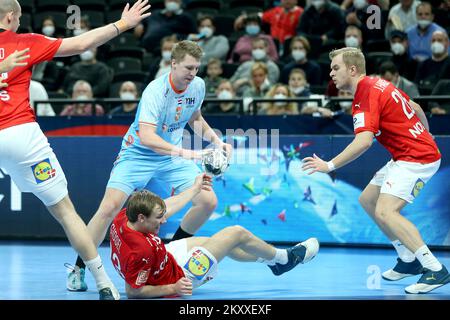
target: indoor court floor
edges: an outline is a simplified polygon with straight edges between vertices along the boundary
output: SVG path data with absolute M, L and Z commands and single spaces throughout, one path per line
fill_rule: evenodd
M 192 296 L 168 299 L 200 300 L 243 300 L 250 299 L 273 300 L 342 300 L 355 299 L 386 300 L 397 299 L 406 300 L 425 299 L 450 300 L 450 284 L 423 295 L 409 295 L 404 292 L 404 287 L 417 281 L 419 276 L 403 279 L 397 282 L 388 282 L 381 279 L 381 272 L 394 266 L 396 259 L 395 249 L 361 248 L 322 247 L 317 257 L 307 264 L 298 266 L 290 272 L 278 277 L 274 276 L 268 267 L 259 263 L 240 263 L 227 258 L 219 264 L 219 271 L 216 279 L 195 290 Z M 76 256 L 72 248 L 63 242 L 25 241 L 0 241 L 0 300 L 99 300 L 93 279 L 88 272 L 86 278 L 89 288 L 87 292 L 68 292 L 65 287 L 67 269 L 63 266 L 65 262 L 74 263 Z M 109 257 L 110 253 L 109 246 L 103 245 L 99 251 L 109 275 L 121 293 L 122 299 L 126 299 L 124 282 L 113 267 Z M 433 251 L 440 261 L 450 268 L 450 251 Z

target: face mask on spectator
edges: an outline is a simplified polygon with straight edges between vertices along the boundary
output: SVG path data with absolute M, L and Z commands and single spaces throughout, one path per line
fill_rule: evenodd
M 82 34 L 88 31 L 87 29 L 77 29 L 73 30 L 74 37 L 75 36 L 77 36 Z
M 251 25 L 247 25 L 246 28 L 246 33 L 250 35 L 255 35 L 259 34 L 260 30 L 260 27 L 257 25 L 253 25 L 253 24 Z
M 136 99 L 135 94 L 131 93 L 133 92 L 125 91 L 127 92 L 121 92 L 120 94 L 120 98 L 123 100 L 134 100 Z
M 204 35 L 207 38 L 211 37 L 213 34 L 213 29 L 210 27 L 203 27 L 199 29 L 200 33 L 200 34 Z
M 353 0 L 353 6 L 358 10 L 362 9 L 367 5 L 367 1 L 365 0 Z
M 403 44 L 396 42 L 398 43 L 392 43 L 391 46 L 391 51 L 392 51 L 394 55 L 402 55 L 404 54 L 406 50 Z
M 165 6 L 166 10 L 171 11 L 169 12 L 174 12 L 179 10 L 180 8 L 180 7 L 179 3 L 172 1 L 168 2 L 166 2 Z
M 431 50 L 433 54 L 440 54 L 444 53 L 445 49 L 445 47 L 442 43 L 438 42 L 433 42 L 431 46 Z
M 432 22 L 433 21 L 422 19 L 424 20 L 419 20 L 417 21 L 420 28 L 423 29 L 427 28 Z
M 255 49 L 253 50 L 252 51 L 252 55 L 255 60 L 261 60 L 265 58 L 266 56 L 266 51 L 262 49 Z
M 354 36 L 350 36 L 345 38 L 345 43 L 346 47 L 350 47 L 357 48 L 359 47 L 359 43 L 358 39 Z
M 78 96 L 77 96 L 75 100 L 81 101 L 85 101 L 91 99 L 86 95 L 80 95 Z
M 292 57 L 293 57 L 295 61 L 301 61 L 305 59 L 306 58 L 306 54 L 305 50 L 293 50 L 292 53 Z
M 352 103 L 351 101 L 342 101 L 338 103 L 340 104 L 339 105 L 344 111 L 349 109 L 350 107 L 351 109 Z
M 324 6 L 325 5 L 325 1 L 323 0 L 312 0 L 311 3 L 315 8 L 317 10 L 318 10 Z
M 221 91 L 220 91 L 217 97 L 220 99 L 224 99 L 224 100 L 228 99 L 232 99 L 233 97 L 232 92 L 228 90 L 223 90 Z
M 297 95 L 303 92 L 305 88 L 305 86 L 300 86 L 295 88 L 291 87 L 290 86 L 290 90 L 296 95 Z
M 273 96 L 274 99 L 286 99 L 287 97 L 287 96 L 281 93 L 278 93 Z M 285 104 L 288 102 L 280 101 L 279 102 L 275 102 L 274 105 L 279 106 L 287 105 Z
M 88 61 L 93 59 L 94 58 L 94 54 L 92 50 L 88 50 L 80 54 L 80 57 L 82 61 Z
M 53 36 L 53 35 L 55 31 L 55 27 L 50 25 L 49 25 L 42 27 L 42 33 L 47 36 Z
M 168 61 L 172 60 L 171 59 L 171 51 L 167 50 L 163 50 L 165 51 L 162 51 L 162 59 L 167 62 Z

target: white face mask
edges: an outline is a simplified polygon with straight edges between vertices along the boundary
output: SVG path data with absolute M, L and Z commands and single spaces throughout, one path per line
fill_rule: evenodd
M 295 61 L 301 61 L 305 59 L 306 58 L 306 54 L 305 50 L 293 50 L 292 53 L 292 57 L 293 57 Z
M 48 25 L 49 26 L 44 26 L 42 29 L 42 33 L 47 36 L 53 36 L 54 32 L 55 32 L 55 28 L 54 26 Z
M 295 87 L 297 88 L 290 87 L 290 90 L 296 95 L 297 95 L 303 92 L 305 88 L 305 86 L 301 86 L 299 87 Z
M 367 1 L 365 0 L 353 0 L 353 5 L 355 8 L 359 10 L 364 8 L 367 4 Z
M 207 38 L 211 37 L 213 34 L 213 29 L 210 27 L 204 27 L 200 28 L 199 32 Z
M 345 38 L 345 43 L 346 47 L 350 47 L 357 48 L 359 47 L 359 42 L 356 36 L 350 36 Z
M 262 49 L 255 49 L 253 50 L 252 51 L 252 55 L 255 60 L 261 60 L 265 58 L 266 56 L 266 51 Z
M 406 50 L 403 44 L 396 42 L 398 43 L 392 43 L 391 46 L 391 51 L 392 51 L 394 55 L 402 55 L 404 54 Z
M 167 50 L 163 50 L 165 51 L 162 51 L 162 59 L 167 62 L 171 60 L 171 51 Z
M 432 22 L 433 21 L 427 20 L 419 20 L 417 21 L 420 28 L 423 29 L 427 28 Z
M 121 92 L 120 94 L 120 98 L 123 100 L 134 100 L 136 99 L 135 94 L 131 93 L 133 92 L 125 91 L 127 92 Z
M 245 31 L 246 29 L 246 33 L 250 35 L 255 35 L 259 34 L 260 30 L 260 27 L 257 25 L 253 25 L 254 24 L 250 25 L 247 25 Z
M 77 36 L 82 34 L 88 31 L 86 30 L 88 29 L 77 29 L 73 30 L 74 37 L 75 36 Z
M 273 96 L 274 99 L 286 99 L 287 97 L 286 95 L 279 93 Z M 283 106 L 287 104 L 287 102 L 279 101 L 281 102 L 275 102 L 274 105 L 277 106 Z
M 431 50 L 433 54 L 439 54 L 437 55 L 444 53 L 445 49 L 445 47 L 442 43 L 438 42 L 433 42 L 431 46 Z
M 180 4 L 176 2 L 172 1 L 168 2 L 166 2 L 165 6 L 166 10 L 173 12 L 175 12 L 179 10 L 180 8 Z
M 312 0 L 311 3 L 315 8 L 317 10 L 318 10 L 324 6 L 325 2 L 324 0 Z
M 93 59 L 94 58 L 94 54 L 92 50 L 88 50 L 80 54 L 80 57 L 82 61 L 88 61 Z
M 342 110 L 343 109 L 344 111 L 349 109 L 350 107 L 351 109 L 352 103 L 351 101 L 342 101 L 340 102 L 339 103 L 339 104 Z
M 223 90 L 220 92 L 219 93 L 217 97 L 220 99 L 224 99 L 224 100 L 228 99 L 232 99 L 233 97 L 232 92 L 228 90 Z
M 80 95 L 78 96 L 77 96 L 75 100 L 81 101 L 85 101 L 91 99 L 86 95 Z

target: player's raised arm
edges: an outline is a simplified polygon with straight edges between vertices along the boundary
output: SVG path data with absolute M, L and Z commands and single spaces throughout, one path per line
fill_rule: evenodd
M 98 47 L 122 33 L 133 28 L 144 19 L 148 17 L 151 13 L 147 12 L 149 9 L 148 0 L 139 0 L 130 8 L 128 2 L 123 11 L 121 18 L 119 21 L 94 29 L 75 37 L 68 38 L 63 40 L 61 45 L 55 56 L 59 57 L 64 56 L 70 56 L 79 54 L 91 48 Z

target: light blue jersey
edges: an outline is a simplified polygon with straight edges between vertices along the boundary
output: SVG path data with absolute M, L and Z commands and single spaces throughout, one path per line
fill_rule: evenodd
M 139 124 L 144 123 L 156 127 L 156 134 L 169 143 L 181 147 L 182 145 L 183 130 L 194 113 L 200 109 L 205 95 L 205 84 L 202 78 L 195 77 L 184 91 L 176 91 L 170 80 L 170 72 L 152 81 L 144 91 L 136 113 L 135 119 L 123 139 L 121 149 L 113 168 L 107 187 L 118 189 L 129 195 L 135 190 L 139 190 L 146 187 L 160 196 L 164 196 L 175 190 L 180 192 L 192 185 L 196 176 L 200 173 L 200 169 L 193 161 L 184 159 L 180 157 L 173 157 L 159 154 L 147 147 L 141 144 L 139 133 Z
M 189 85 L 186 90 L 177 92 L 172 86 L 169 78 L 171 73 L 167 73 L 151 82 L 144 91 L 136 113 L 135 120 L 124 137 L 122 144 L 122 151 L 129 149 L 134 153 L 148 157 L 169 157 L 158 154 L 154 151 L 140 143 L 139 133 L 139 123 L 144 123 L 157 127 L 156 134 L 169 143 L 181 147 L 182 142 L 183 130 L 190 119 L 194 112 L 200 109 L 205 95 L 205 84 L 203 78 L 195 77 Z

